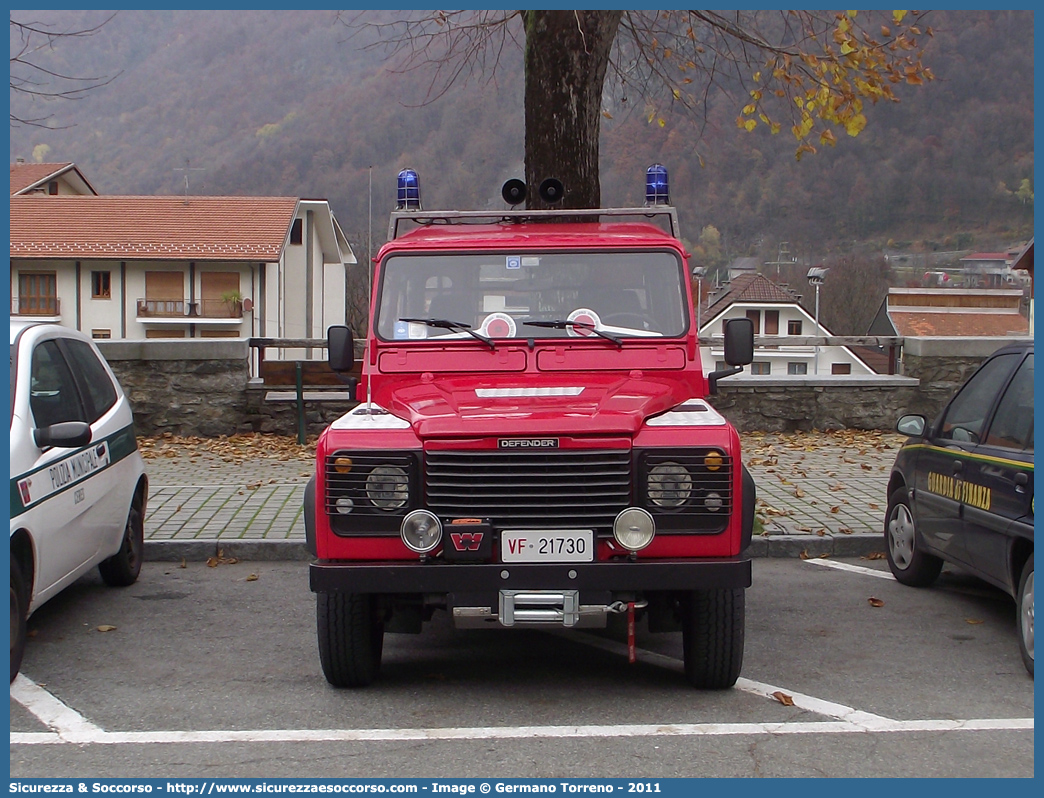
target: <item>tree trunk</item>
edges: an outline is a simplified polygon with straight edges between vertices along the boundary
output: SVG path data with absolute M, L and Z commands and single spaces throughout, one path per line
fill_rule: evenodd
M 527 188 L 527 208 L 600 208 L 600 193 L 598 159 L 602 92 L 610 52 L 621 18 L 621 11 L 571 11 L 525 11 L 524 16 L 526 40 L 525 63 L 525 168 Z M 547 178 L 557 178 L 565 187 L 561 203 L 548 204 L 539 197 L 538 187 Z

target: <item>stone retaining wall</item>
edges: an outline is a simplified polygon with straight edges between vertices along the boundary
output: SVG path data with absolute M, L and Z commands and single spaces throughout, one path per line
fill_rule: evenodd
M 712 402 L 742 431 L 781 431 L 849 428 L 891 430 L 900 414 L 915 411 L 933 417 L 952 393 L 986 356 L 1008 341 L 1002 339 L 905 339 L 902 377 L 756 377 L 744 374 L 722 380 Z M 97 341 L 132 403 L 138 435 L 152 435 L 165 433 L 211 437 L 247 432 L 297 434 L 297 414 L 295 402 L 265 403 L 265 388 L 250 379 L 250 347 L 245 339 L 186 339 L 182 340 Z M 309 434 L 316 434 L 351 406 L 348 402 L 308 403 L 305 417 Z

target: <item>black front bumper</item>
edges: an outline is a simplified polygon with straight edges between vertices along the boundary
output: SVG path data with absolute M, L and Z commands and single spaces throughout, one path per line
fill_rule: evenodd
M 652 591 L 745 588 L 751 586 L 751 560 L 746 557 L 693 560 L 622 561 L 582 563 L 541 564 L 377 562 L 314 561 L 310 566 L 310 589 L 317 593 L 399 594 L 406 593 L 470 593 L 505 590 L 549 590 Z

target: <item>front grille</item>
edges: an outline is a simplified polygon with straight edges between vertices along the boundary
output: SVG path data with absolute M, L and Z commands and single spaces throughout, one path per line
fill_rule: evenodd
M 627 450 L 581 450 L 525 451 L 482 450 L 478 451 L 428 451 L 425 456 L 425 487 L 427 507 L 443 518 L 477 517 L 488 518 L 499 528 L 530 529 L 576 528 L 610 529 L 618 512 L 630 504 L 631 487 L 631 452 Z

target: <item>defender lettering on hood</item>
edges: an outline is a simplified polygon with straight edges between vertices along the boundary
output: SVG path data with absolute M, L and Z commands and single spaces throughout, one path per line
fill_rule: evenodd
M 502 438 L 498 440 L 498 448 L 502 449 L 521 448 L 543 449 L 559 447 L 559 439 L 555 438 L 547 438 L 543 439 L 537 438 Z

